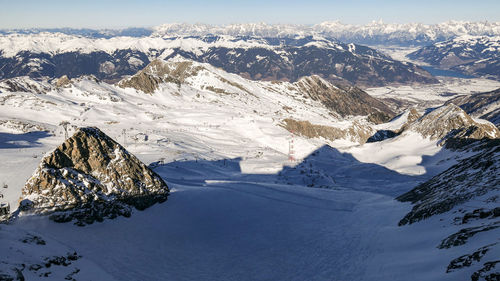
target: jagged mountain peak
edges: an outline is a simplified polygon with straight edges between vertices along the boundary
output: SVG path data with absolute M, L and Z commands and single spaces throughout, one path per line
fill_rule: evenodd
M 43 213 L 53 213 L 52 218 L 57 221 L 69 221 L 76 218 L 79 224 L 91 223 L 96 220 L 101 220 L 106 217 L 115 217 L 119 215 L 129 216 L 131 212 L 130 205 L 140 209 L 144 209 L 156 203 L 165 201 L 169 193 L 169 189 L 163 180 L 138 159 L 127 151 L 119 144 L 96 127 L 84 127 L 77 130 L 75 134 L 54 150 L 43 158 L 38 168 L 23 188 L 20 209 L 28 212 Z

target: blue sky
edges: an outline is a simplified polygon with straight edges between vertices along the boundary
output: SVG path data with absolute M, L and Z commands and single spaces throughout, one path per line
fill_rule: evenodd
M 339 20 L 345 23 L 362 24 L 381 19 L 385 22 L 404 23 L 408 22 L 437 23 L 453 19 L 476 21 L 500 21 L 500 0 L 410 0 L 385 0 L 379 1 L 371 0 L 311 0 L 305 1 L 287 0 L 276 0 L 231 1 L 221 0 L 208 1 L 196 0 L 191 1 L 129 0 L 65 0 L 0 0 L 0 28 L 55 27 L 64 27 L 117 28 L 133 26 L 148 27 L 164 23 L 179 22 L 220 24 L 254 22 L 311 24 L 332 20 Z

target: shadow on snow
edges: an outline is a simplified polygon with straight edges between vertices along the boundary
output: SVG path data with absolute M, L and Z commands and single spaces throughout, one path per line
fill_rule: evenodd
M 343 153 L 335 148 L 325 145 L 314 151 L 300 162 L 290 166 L 284 166 L 282 170 L 274 174 L 247 174 L 242 172 L 240 165 L 244 159 L 240 157 L 231 159 L 211 160 L 196 160 L 176 161 L 168 163 L 154 162 L 150 166 L 168 182 L 181 185 L 205 186 L 215 183 L 219 185 L 232 185 L 240 183 L 250 184 L 285 185 L 291 185 L 333 189 L 340 190 L 345 189 L 370 192 L 392 196 L 397 196 L 407 191 L 436 174 L 436 169 L 430 169 L 424 165 L 431 166 L 435 165 L 432 160 L 433 156 L 423 156 L 422 162 L 427 172 L 423 175 L 407 175 L 399 173 L 377 164 L 360 162 L 349 153 Z
M 6 133 L 0 132 L 0 149 L 15 149 L 24 148 L 37 147 L 42 145 L 38 140 L 51 136 L 50 132 L 42 131 L 36 131 L 20 134 L 16 134 Z

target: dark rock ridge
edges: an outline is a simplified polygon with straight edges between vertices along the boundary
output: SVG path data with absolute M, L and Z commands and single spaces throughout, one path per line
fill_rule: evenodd
M 491 140 L 485 140 L 478 144 L 472 145 L 472 150 L 480 150 L 476 154 L 459 162 L 445 171 L 435 176 L 428 181 L 421 184 L 410 191 L 398 197 L 397 200 L 414 204 L 413 208 L 399 223 L 400 225 L 411 224 L 430 217 L 434 215 L 450 211 L 454 207 L 462 204 L 474 198 L 490 194 L 492 196 L 483 200 L 496 200 L 500 184 L 500 139 L 493 139 Z
M 142 210 L 156 203 L 165 201 L 169 193 L 168 187 L 161 178 L 133 155 L 128 152 L 119 144 L 95 127 L 81 128 L 70 138 L 43 159 L 34 174 L 27 182 L 23 189 L 20 208 L 23 212 L 50 214 L 52 219 L 59 222 L 77 220 L 77 224 L 81 225 L 120 215 L 125 216 L 130 216 L 133 207 Z
M 168 59 L 179 55 L 195 61 L 208 63 L 212 65 L 253 80 L 268 80 L 297 81 L 303 76 L 318 75 L 331 82 L 347 81 L 359 85 L 377 86 L 392 83 L 435 83 L 439 82 L 426 71 L 414 64 L 395 60 L 373 49 L 361 45 L 340 43 L 330 39 L 307 37 L 298 39 L 239 37 L 232 38 L 233 42 L 259 42 L 253 47 L 241 47 L 237 44 L 218 44 L 222 37 L 214 36 L 191 37 L 165 38 L 166 41 L 179 40 L 181 46 L 182 40 L 197 40 L 208 46 L 192 50 L 180 47 L 155 49 L 151 47 L 147 52 L 131 49 L 120 49 L 109 53 L 102 51 L 82 52 L 42 53 L 22 51 L 11 57 L 0 56 L 0 79 L 22 76 L 58 78 L 64 75 L 73 78 L 83 75 L 95 75 L 98 79 L 116 81 L 127 75 L 132 75 L 156 58 Z
M 0 93 L 5 92 L 27 92 L 37 94 L 43 94 L 51 90 L 51 84 L 35 81 L 26 76 L 16 77 L 9 79 L 0 80 Z
M 500 89 L 498 89 L 493 91 L 480 93 L 471 94 L 471 95 L 460 96 L 447 101 L 447 105 L 448 104 L 452 103 L 461 107 L 465 111 L 472 116 L 490 121 L 498 127 L 500 126 Z
M 498 280 L 500 274 L 495 267 L 498 261 L 494 255 L 486 255 L 488 251 L 498 252 L 499 248 L 496 234 L 500 225 L 499 195 L 500 179 L 500 139 L 488 139 L 468 145 L 461 153 L 474 154 L 460 161 L 455 165 L 408 192 L 398 197 L 397 200 L 413 203 L 413 209 L 398 222 L 400 226 L 414 223 L 440 215 L 440 224 L 451 223 L 452 234 L 444 237 L 436 247 L 440 249 L 448 249 L 454 247 L 457 252 L 461 252 L 462 246 L 470 242 L 484 246 L 471 253 L 467 252 L 452 260 L 446 269 L 447 273 L 454 271 L 469 271 L 471 275 L 471 280 Z M 463 217 L 452 217 L 460 213 Z M 478 269 L 478 265 L 483 267 Z
M 404 118 L 404 124 L 399 128 L 394 130 L 394 129 L 389 130 L 387 129 L 378 130 L 376 133 L 367 139 L 367 142 L 371 143 L 372 142 L 377 142 L 381 141 L 398 136 L 406 130 L 407 130 L 409 126 L 423 116 L 414 108 L 412 108 L 400 114 L 392 119 L 394 120 Z
M 19 52 L 15 57 L 0 57 L 0 64 L 2 67 L 0 70 L 0 79 L 11 78 L 21 76 L 27 76 L 34 78 L 48 77 L 53 79 L 66 75 L 71 79 L 85 75 L 93 75 L 102 80 L 117 80 L 126 75 L 133 75 L 145 65 L 150 62 L 147 54 L 137 51 L 128 49 L 126 50 L 118 50 L 112 53 L 107 53 L 103 51 L 97 51 L 89 53 L 69 52 L 56 54 L 42 53 L 38 53 L 26 51 Z
M 451 261 L 447 269 L 447 272 L 451 272 L 455 270 L 470 266 L 474 263 L 478 263 L 490 249 L 489 248 L 499 243 L 494 243 L 496 244 L 489 245 L 476 250 L 476 251 L 471 254 L 467 254 L 459 257 Z
M 340 43 L 328 40 L 316 40 L 312 37 L 308 37 L 301 45 L 293 44 L 278 46 L 271 48 L 264 47 L 242 48 L 213 47 L 200 54 L 177 49 L 170 56 L 180 55 L 189 59 L 201 62 L 205 62 L 217 67 L 223 68 L 227 72 L 234 73 L 253 80 L 277 80 L 294 82 L 305 76 L 317 75 L 331 82 L 335 83 L 344 80 L 359 86 L 379 86 L 394 83 L 435 83 L 439 82 L 426 71 L 414 64 L 410 63 L 397 61 L 373 49 L 361 45 Z

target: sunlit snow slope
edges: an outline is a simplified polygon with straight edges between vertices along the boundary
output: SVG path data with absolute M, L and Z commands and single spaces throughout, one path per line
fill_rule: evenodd
M 293 135 L 283 127 L 283 119 L 290 118 L 341 129 L 350 128 L 354 122 L 375 130 L 397 127 L 407 120 L 396 119 L 392 123 L 375 126 L 361 116 L 342 117 L 301 92 L 294 83 L 250 81 L 203 64 L 196 64 L 198 71 L 175 81 L 164 81 L 151 93 L 99 82 L 91 77 L 84 77 L 58 87 L 50 83 L 20 78 L 24 90 L 16 91 L 5 90 L 9 86 L 1 83 L 0 106 L 0 182 L 9 186 L 2 191 L 14 211 L 24 183 L 31 176 L 42 156 L 64 141 L 65 132 L 60 122 L 69 121 L 69 134 L 73 134 L 74 126 L 96 126 L 154 169 L 172 189 L 168 200 L 143 211 L 135 211 L 130 218 L 122 217 L 83 227 L 56 223 L 43 216 L 21 216 L 10 225 L 0 225 L 1 273 L 14 274 L 21 271 L 28 280 L 72 278 L 79 280 L 413 280 L 467 280 L 476 267 L 445 273 L 450 260 L 471 251 L 476 245 L 491 240 L 490 236 L 476 237 L 472 244 L 445 251 L 437 248 L 442 238 L 457 230 L 439 219 L 449 218 L 450 214 L 430 218 L 426 222 L 400 227 L 397 222 L 411 209 L 411 204 L 398 202 L 394 198 L 448 168 L 466 155 L 444 149 L 433 141 L 410 132 L 381 142 L 360 145 L 347 134 L 343 139 L 331 140 Z M 53 264 L 45 266 L 54 256 L 65 257 L 68 266 Z M 34 236 L 43 239 L 45 245 L 38 243 Z

